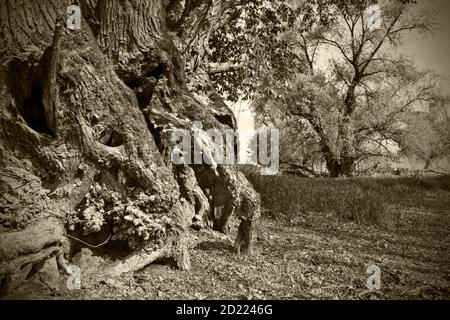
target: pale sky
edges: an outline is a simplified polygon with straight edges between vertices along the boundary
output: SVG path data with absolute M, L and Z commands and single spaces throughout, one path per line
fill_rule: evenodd
M 404 37 L 403 46 L 403 53 L 415 62 L 419 68 L 432 70 L 442 76 L 447 78 L 442 89 L 450 94 L 450 0 L 418 0 L 418 8 L 437 9 L 436 21 L 439 25 L 438 29 L 431 35 L 423 35 L 411 33 Z

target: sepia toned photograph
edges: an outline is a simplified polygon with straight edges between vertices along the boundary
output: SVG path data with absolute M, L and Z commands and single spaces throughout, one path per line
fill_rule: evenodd
M 272 316 L 282 311 L 276 300 L 450 300 L 450 0 L 0 0 L 0 300 L 151 300 L 179 302 L 170 307 L 170 314 L 203 318 L 225 315 Z M 229 301 L 212 306 L 198 301 Z

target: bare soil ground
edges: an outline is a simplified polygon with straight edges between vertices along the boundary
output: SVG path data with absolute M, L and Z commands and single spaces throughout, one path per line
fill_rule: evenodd
M 15 297 L 24 298 L 75 299 L 450 299 L 450 210 L 433 210 L 426 208 L 390 207 L 386 213 L 381 226 L 366 226 L 340 220 L 335 214 L 303 213 L 294 218 L 279 220 L 263 217 L 259 225 L 259 232 L 253 255 L 247 257 L 237 256 L 232 251 L 233 234 L 226 236 L 210 231 L 191 231 L 192 243 L 191 254 L 192 270 L 188 272 L 175 270 L 166 265 L 153 264 L 141 271 L 112 279 L 82 279 L 82 289 L 73 291 L 59 290 L 42 292 L 36 295 L 17 292 Z M 373 263 L 381 268 L 381 289 L 372 291 L 366 289 L 367 267 Z M 448 196 L 447 192 L 439 195 Z

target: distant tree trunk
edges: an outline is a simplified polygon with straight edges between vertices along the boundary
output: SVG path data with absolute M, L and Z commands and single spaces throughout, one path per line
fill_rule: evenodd
M 72 0 L 34 0 L 21 2 L 6 0 L 0 2 L 0 38 L 2 45 L 0 53 L 0 154 L 0 187 L 7 197 L 2 201 L 0 209 L 10 223 L 3 226 L 8 232 L 29 227 L 51 215 L 75 237 L 91 234 L 103 235 L 110 244 L 125 242 L 128 256 L 109 267 L 105 272 L 114 275 L 141 268 L 157 259 L 170 259 L 180 268 L 190 268 L 186 239 L 186 229 L 199 214 L 208 220 L 206 198 L 194 174 L 177 175 L 169 159 L 173 144 L 169 137 L 174 127 L 192 130 L 194 121 L 202 121 L 205 129 L 213 127 L 223 129 L 236 124 L 233 114 L 222 101 L 208 98 L 214 94 L 208 75 L 208 38 L 210 33 L 227 19 L 226 10 L 234 1 L 131 0 L 127 1 L 79 0 L 82 16 L 81 31 L 56 27 L 58 19 L 67 20 L 65 14 Z M 259 199 L 249 183 L 232 168 L 224 168 L 219 171 L 218 183 L 235 192 L 229 192 L 229 199 L 239 210 L 243 223 L 238 235 L 237 250 L 249 248 L 255 221 L 259 215 Z M 1 280 L 14 278 L 18 263 L 26 260 L 16 260 L 0 265 L 0 283 L 8 283 L 2 290 L 11 291 L 21 283 Z M 67 237 L 47 241 L 61 250 L 68 259 Z M 39 261 L 55 258 L 55 249 L 45 257 L 39 256 Z M 196 192 L 179 192 L 188 189 L 191 183 Z M 231 119 L 221 124 L 220 119 Z M 22 280 L 29 276 L 25 271 Z
M 353 158 L 342 158 L 338 160 L 334 159 L 326 160 L 326 164 L 330 177 L 350 177 L 354 176 L 354 166 L 355 162 Z
M 355 160 L 352 156 L 348 156 L 336 157 L 333 153 L 327 152 L 329 153 L 324 153 L 326 166 L 330 177 L 351 177 L 354 175 L 355 165 Z
M 424 166 L 423 171 L 426 171 L 430 169 L 431 165 L 431 160 L 429 159 L 427 160 L 426 161 L 426 162 Z
M 359 80 L 356 78 L 347 90 L 347 94 L 344 101 L 344 106 L 341 117 L 338 124 L 338 144 L 340 148 L 340 159 L 339 168 L 337 174 L 339 176 L 345 176 L 349 177 L 353 176 L 355 168 L 355 163 L 354 150 L 355 146 L 352 121 L 352 117 L 354 112 L 356 103 L 355 98 L 355 92 L 357 84 Z

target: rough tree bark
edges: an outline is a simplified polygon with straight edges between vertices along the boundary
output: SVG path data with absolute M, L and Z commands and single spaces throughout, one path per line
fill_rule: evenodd
M 0 1 L 0 91 L 0 167 L 0 186 L 2 194 L 0 206 L 0 232 L 16 238 L 19 244 L 48 217 L 68 234 L 57 238 L 44 232 L 38 240 L 43 246 L 29 249 L 15 248 L 19 254 L 2 257 L 0 280 L 2 292 L 7 292 L 18 286 L 38 263 L 69 253 L 72 239 L 94 234 L 103 235 L 113 243 L 125 243 L 127 256 L 106 268 L 105 274 L 114 275 L 143 268 L 157 259 L 170 259 L 180 268 L 190 268 L 185 232 L 193 222 L 201 227 L 220 223 L 223 231 L 230 215 L 235 212 L 241 220 L 235 247 L 238 252 L 249 252 L 259 211 L 259 197 L 245 178 L 235 168 L 219 166 L 216 171 L 207 166 L 181 168 L 172 166 L 170 156 L 173 145 L 169 137 L 174 128 L 193 130 L 193 121 L 202 121 L 204 129 L 236 127 L 236 121 L 232 113 L 213 90 L 208 77 L 208 38 L 213 30 L 226 21 L 227 11 L 235 2 L 228 0 L 193 1 L 170 0 L 131 0 L 127 1 L 83 0 L 79 2 L 82 14 L 81 31 L 57 26 L 72 0 L 48 0 L 12 1 Z M 228 192 L 216 195 L 229 204 L 220 217 L 213 216 L 214 205 L 204 194 L 214 186 L 197 183 L 206 174 L 219 173 L 215 182 Z M 17 277 L 9 266 L 21 267 L 22 273 Z

